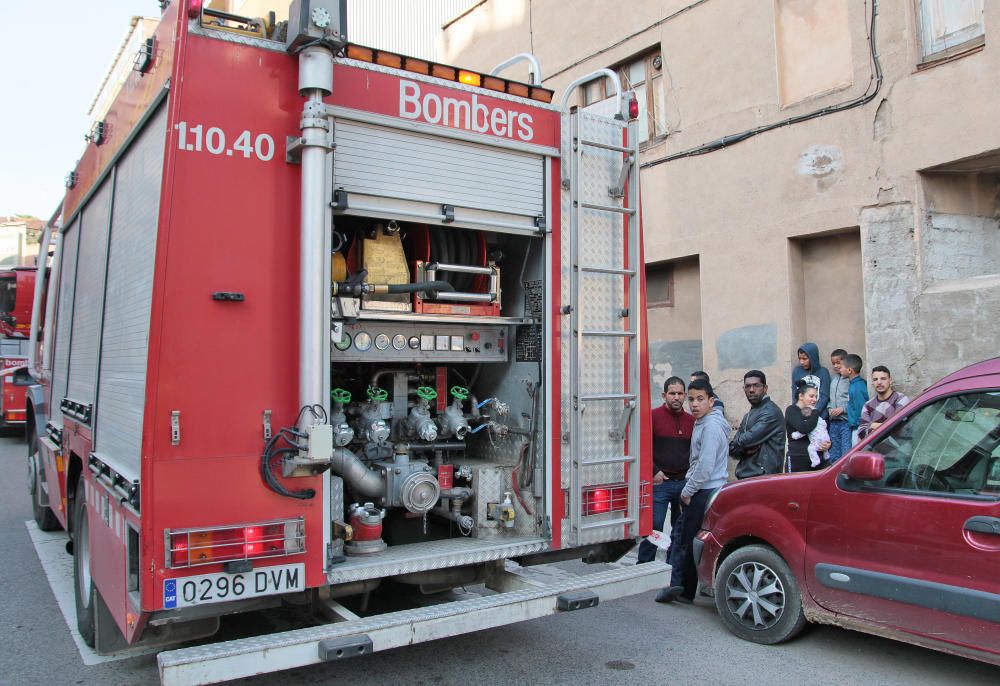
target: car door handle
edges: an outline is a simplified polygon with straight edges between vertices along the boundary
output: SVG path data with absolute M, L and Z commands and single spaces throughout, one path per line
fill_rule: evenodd
M 987 516 L 975 516 L 968 519 L 965 523 L 964 527 L 967 531 L 986 534 L 991 534 L 1000 536 L 1000 518 Z

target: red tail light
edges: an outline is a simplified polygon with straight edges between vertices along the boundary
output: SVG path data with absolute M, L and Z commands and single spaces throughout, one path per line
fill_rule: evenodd
M 629 94 L 628 112 L 628 116 L 630 120 L 638 119 L 639 115 L 639 104 L 637 98 L 633 92 Z
M 583 492 L 582 512 L 584 516 L 602 514 L 615 511 L 624 511 L 628 509 L 628 486 L 624 484 L 592 486 Z
M 189 0 L 188 9 L 188 15 L 190 19 L 200 18 L 202 10 L 203 0 Z
M 171 560 L 172 564 L 167 566 L 180 567 L 188 566 L 188 543 L 184 540 L 177 540 L 176 542 L 172 542 L 171 549 Z
M 167 545 L 166 566 L 170 569 L 256 558 L 263 558 L 304 553 L 304 522 L 300 519 L 281 522 L 271 522 L 241 526 L 198 529 L 173 530 L 166 533 Z

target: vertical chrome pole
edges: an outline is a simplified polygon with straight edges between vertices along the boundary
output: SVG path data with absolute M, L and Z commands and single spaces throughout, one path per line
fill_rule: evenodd
M 322 99 L 333 91 L 333 54 L 326 46 L 307 47 L 299 53 L 299 92 L 305 99 L 300 127 L 302 143 L 301 160 L 300 287 L 299 400 L 299 406 L 318 404 L 325 406 L 323 395 L 324 355 L 326 351 L 324 297 L 325 251 L 326 201 L 326 168 L 327 154 L 330 149 L 329 122 Z

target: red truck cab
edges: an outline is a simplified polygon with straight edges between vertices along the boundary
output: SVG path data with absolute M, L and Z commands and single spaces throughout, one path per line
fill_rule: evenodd
M 0 429 L 24 426 L 26 418 L 26 390 L 33 382 L 28 370 L 28 334 L 30 330 L 36 273 L 36 267 L 14 267 L 0 271 L 0 373 L 2 377 L 2 390 L 0 394 Z
M 701 585 L 713 595 L 723 623 L 738 637 L 769 645 L 793 638 L 808 621 L 838 625 L 1000 665 L 1000 357 L 962 369 L 930 387 L 834 465 L 818 472 L 761 477 L 730 484 L 719 490 L 706 513 L 694 550 Z

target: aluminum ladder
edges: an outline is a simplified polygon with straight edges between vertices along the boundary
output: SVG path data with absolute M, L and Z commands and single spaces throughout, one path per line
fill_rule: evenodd
M 569 325 L 569 386 L 572 405 L 569 415 L 570 480 L 568 545 L 578 545 L 622 538 L 623 526 L 631 538 L 639 535 L 641 428 L 638 391 L 640 387 L 639 344 L 645 337 L 642 325 L 644 314 L 640 301 L 638 269 L 642 268 L 639 222 L 638 157 L 636 122 L 575 108 L 568 112 L 569 149 L 564 151 L 563 164 L 569 167 L 563 179 L 563 192 L 569 194 L 569 303 L 563 307 L 563 326 Z M 609 476 L 627 486 L 627 507 L 596 515 L 584 513 L 586 491 Z

